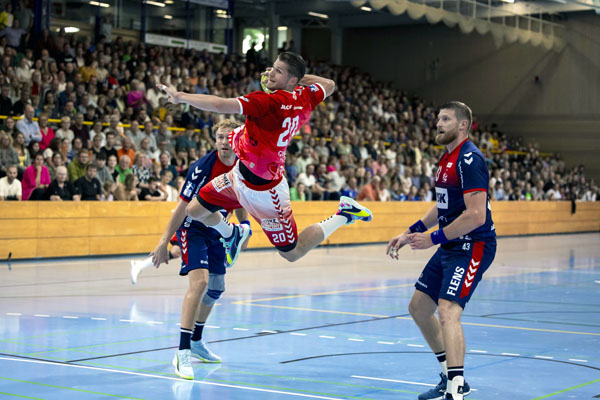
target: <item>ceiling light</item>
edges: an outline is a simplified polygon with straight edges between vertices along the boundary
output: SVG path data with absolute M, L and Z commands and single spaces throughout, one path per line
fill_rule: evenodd
M 71 26 L 64 28 L 65 33 L 75 33 L 80 31 L 80 28 Z
M 164 18 L 169 20 L 173 19 L 173 16 L 169 15 L 164 15 Z
M 516 1 L 514 0 L 500 0 L 507 3 L 513 3 Z
M 90 1 L 89 4 L 93 6 L 97 6 L 101 7 L 106 8 L 110 7 L 110 4 L 105 3 L 96 1 Z
M 322 19 L 327 19 L 329 18 L 328 15 L 314 12 L 310 11 L 309 10 L 308 15 L 310 15 L 315 17 L 324 18 Z
M 288 29 L 288 27 L 286 26 L 278 26 L 277 29 L 279 31 L 287 31 Z
M 153 5 L 159 7 L 165 7 L 165 5 L 166 4 L 151 0 L 144 0 L 145 5 L 146 4 Z
M 175 2 L 172 0 L 165 0 L 165 4 L 172 4 Z
M 371 12 L 372 10 L 371 8 L 366 6 L 362 6 L 361 8 L 360 6 L 360 9 L 367 12 Z

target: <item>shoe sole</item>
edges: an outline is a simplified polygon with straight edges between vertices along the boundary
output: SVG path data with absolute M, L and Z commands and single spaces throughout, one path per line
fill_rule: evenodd
M 234 265 L 238 258 L 241 251 L 241 247 L 242 245 L 248 237 L 250 232 L 249 228 L 246 228 L 239 242 L 239 248 L 235 256 L 231 262 L 229 263 L 230 262 L 227 263 L 230 264 L 225 267 L 230 268 Z
M 192 353 L 192 357 L 196 358 L 196 359 L 200 360 L 205 363 L 209 363 L 216 364 L 221 363 L 221 360 L 210 360 L 202 357 L 194 353 Z
M 441 395 L 442 396 L 427 399 L 423 399 L 419 398 L 419 400 L 443 400 L 445 396 L 445 394 Z M 467 391 L 469 392 L 463 393 L 463 397 L 465 397 L 471 394 L 471 390 Z
M 194 378 L 194 376 L 187 376 L 183 374 L 179 371 L 178 366 L 177 357 L 175 357 L 172 362 L 173 366 L 174 366 L 176 375 L 177 375 L 182 378 L 188 380 L 193 380 Z

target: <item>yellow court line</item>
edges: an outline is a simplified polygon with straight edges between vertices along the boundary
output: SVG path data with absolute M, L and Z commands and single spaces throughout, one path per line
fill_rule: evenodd
M 508 329 L 522 330 L 544 332 L 559 333 L 574 334 L 583 335 L 600 336 L 600 333 L 581 332 L 575 331 L 568 331 L 547 329 L 537 328 L 532 328 L 512 326 L 496 325 L 490 324 L 474 323 L 470 323 L 462 322 L 463 325 L 467 325 L 489 327 Z
M 258 302 L 277 300 L 286 299 L 296 298 L 308 296 L 317 296 L 337 294 L 345 293 L 360 292 L 396 288 L 414 286 L 414 283 L 409 283 L 405 284 L 387 286 L 371 287 L 367 288 L 353 289 L 315 293 L 304 294 L 285 296 L 276 297 L 259 299 L 251 300 L 244 300 L 235 302 L 232 304 L 248 304 Z

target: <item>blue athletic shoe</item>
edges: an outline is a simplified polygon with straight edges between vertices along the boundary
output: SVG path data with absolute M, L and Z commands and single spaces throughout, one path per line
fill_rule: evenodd
M 225 267 L 229 268 L 233 266 L 237 259 L 241 250 L 241 247 L 250 234 L 250 227 L 245 224 L 233 224 L 233 232 L 232 236 L 226 239 L 222 237 L 220 240 L 225 248 L 226 254 Z
M 192 357 L 196 358 L 208 363 L 221 363 L 221 358 L 215 354 L 209 349 L 206 346 L 202 341 L 191 341 L 191 353 Z
M 347 218 L 349 221 L 345 224 L 351 224 L 358 220 L 367 221 L 365 222 L 371 221 L 372 217 L 372 212 L 367 208 L 361 205 L 357 202 L 351 198 L 345 196 L 341 196 L 338 210 L 336 214 L 341 215 Z
M 418 400 L 440 400 L 445 399 L 448 378 L 442 373 L 440 373 L 441 380 L 436 387 L 431 389 L 428 391 L 423 393 L 418 396 Z M 469 395 L 471 390 L 469 385 L 465 380 L 463 388 L 463 396 Z

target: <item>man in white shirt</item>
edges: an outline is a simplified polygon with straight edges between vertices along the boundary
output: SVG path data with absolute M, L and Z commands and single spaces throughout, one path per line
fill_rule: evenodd
M 7 168 L 7 176 L 0 179 L 0 201 L 9 200 L 22 200 L 22 189 L 21 182 L 17 178 L 18 171 L 16 165 L 12 165 Z

